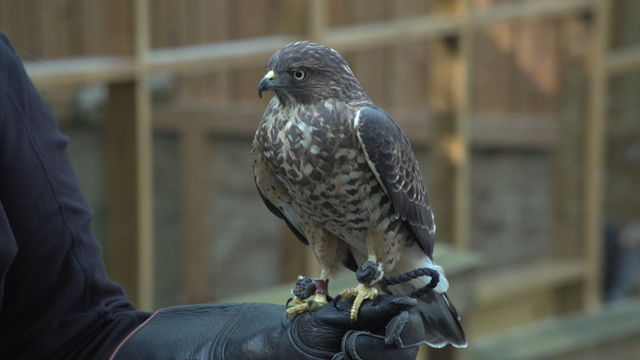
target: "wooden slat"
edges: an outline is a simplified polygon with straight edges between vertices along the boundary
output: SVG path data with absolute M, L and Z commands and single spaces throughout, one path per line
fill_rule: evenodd
M 326 32 L 328 27 L 327 24 L 328 18 L 327 20 L 328 6 L 327 1 L 323 0 L 311 0 L 309 5 L 308 14 L 309 18 L 308 39 L 315 42 L 320 43 L 324 43 L 325 39 Z
M 181 74 L 193 74 L 263 65 L 273 53 L 289 42 L 300 37 L 292 36 L 278 35 L 208 44 L 159 49 L 149 52 L 149 71 L 166 71 Z M 366 24 L 331 28 L 323 31 L 323 43 L 341 50 L 354 50 L 406 43 L 459 33 L 462 22 L 455 17 L 443 15 L 428 15 L 419 17 Z M 125 57 L 93 57 L 85 58 L 36 62 L 28 62 L 26 66 L 35 83 L 40 87 L 53 86 L 59 84 L 82 84 L 90 82 L 117 82 L 129 80 L 133 76 L 134 66 L 132 59 Z M 530 0 L 526 1 L 497 5 L 473 15 L 470 19 L 472 26 L 481 25 L 527 17 L 551 15 L 560 15 L 587 9 L 592 6 L 595 0 L 569 0 L 565 1 L 545 0 L 541 1 Z M 613 57 L 611 63 L 613 68 L 623 68 L 629 65 L 629 57 Z M 312 22 L 314 28 L 312 36 L 320 36 L 318 25 Z M 637 63 L 634 52 L 630 63 Z
M 606 66 L 606 56 L 609 48 L 611 7 L 611 0 L 598 0 L 596 12 L 594 47 L 590 72 L 591 80 L 589 91 L 589 115 L 586 122 L 584 181 L 585 181 L 584 198 L 585 202 L 584 221 L 584 258 L 590 264 L 589 271 L 586 277 L 585 296 L 587 306 L 593 308 L 599 305 L 601 296 L 602 272 L 602 260 L 601 251 L 602 247 L 603 217 L 604 168 L 604 158 L 606 147 L 606 99 L 608 91 L 608 76 Z
M 493 148 L 491 147 L 510 149 L 535 149 L 550 150 L 556 147 L 559 142 L 558 127 L 558 123 L 555 116 L 499 115 L 477 115 L 472 118 L 470 126 L 470 134 L 469 134 L 471 145 L 477 148 Z
M 79 85 L 96 82 L 104 82 L 113 83 L 129 81 L 133 79 L 135 71 L 135 63 L 131 57 L 123 56 L 102 56 L 98 57 L 75 58 L 59 60 L 31 61 L 25 62 L 25 69 L 36 86 L 39 88 L 68 85 Z
M 550 318 L 556 315 L 555 307 L 554 303 L 556 299 L 553 288 L 542 288 L 537 291 L 516 297 L 511 298 L 507 301 L 495 305 L 489 304 L 483 304 L 470 317 L 469 325 L 466 329 L 468 336 L 476 341 L 493 334 L 500 333 L 535 322 Z
M 184 127 L 181 132 L 182 166 L 183 212 L 183 219 L 184 229 L 182 243 L 183 248 L 184 282 L 186 301 L 190 303 L 201 303 L 210 301 L 214 298 L 215 282 L 208 274 L 209 262 L 208 257 L 212 246 L 208 223 L 209 194 L 211 189 L 208 179 L 208 171 L 210 164 L 210 160 L 208 148 L 208 134 L 200 129 L 197 125 L 192 124 Z
M 107 163 L 109 222 L 109 234 L 112 251 L 109 260 L 110 276 L 122 285 L 130 298 L 140 310 L 153 311 L 153 272 L 152 211 L 151 140 L 151 115 L 150 94 L 148 90 L 148 73 L 145 66 L 147 59 L 146 53 L 149 45 L 148 22 L 148 0 L 135 0 L 131 9 L 136 17 L 134 33 L 134 76 L 126 82 L 111 83 L 106 125 L 107 147 Z
M 454 34 L 458 31 L 459 23 L 454 17 L 441 15 L 429 15 L 420 17 L 363 24 L 361 25 L 353 25 L 328 29 L 325 36 L 325 44 L 340 51 L 345 50 L 360 50 L 370 48 L 378 48 L 383 46 L 414 42 L 422 40 Z
M 444 41 L 433 41 L 429 43 L 427 64 L 428 76 L 426 101 L 431 112 L 428 127 L 428 133 L 432 141 L 432 146 L 429 155 L 429 169 L 424 169 L 430 173 L 427 184 L 430 202 L 437 222 L 437 241 L 453 242 L 454 223 L 453 196 L 453 161 L 451 147 L 455 143 L 453 135 L 455 121 L 454 78 L 454 52 L 450 45 Z M 438 0 L 432 4 L 431 11 L 435 14 L 450 14 L 454 13 L 453 2 L 445 0 Z
M 556 122 L 558 129 L 557 135 L 562 141 L 558 143 L 552 158 L 552 195 L 550 199 L 552 203 L 553 237 L 553 253 L 562 258 L 580 258 L 584 240 L 582 220 L 583 222 L 584 198 L 583 192 L 584 138 L 585 134 L 584 119 L 588 116 L 587 93 L 589 87 L 588 72 L 586 68 L 587 59 L 585 55 L 586 51 L 579 52 L 572 49 L 570 45 L 579 40 L 588 41 L 588 26 L 578 18 L 567 18 L 562 21 L 561 26 L 562 39 L 559 56 L 561 60 L 560 77 L 560 91 L 558 101 L 560 111 L 558 115 L 560 121 Z
M 462 21 L 458 42 L 456 69 L 454 73 L 454 96 L 456 116 L 454 133 L 457 157 L 454 167 L 454 225 L 452 241 L 455 245 L 462 248 L 469 248 L 470 216 L 470 181 L 469 177 L 470 169 L 470 122 L 472 114 L 472 99 L 473 63 L 475 36 L 474 28 L 471 24 L 471 0 L 462 0 L 459 6 L 459 16 Z
M 153 311 L 154 275 L 153 212 L 152 145 L 151 102 L 151 94 L 149 90 L 149 73 L 146 68 L 148 61 L 148 50 L 150 46 L 149 31 L 149 0 L 135 0 L 133 4 L 133 12 L 136 20 L 134 26 L 134 55 L 136 68 L 134 102 L 135 116 L 134 120 L 135 136 L 135 143 L 134 152 L 128 155 L 136 158 L 136 181 L 130 184 L 136 187 L 137 219 L 137 227 L 136 240 L 138 256 L 136 260 L 138 263 L 136 276 L 138 280 L 137 289 L 138 301 L 137 305 L 140 310 Z
M 254 66 L 265 66 L 267 61 L 275 52 L 288 43 L 295 40 L 293 36 L 277 35 L 206 44 L 159 49 L 151 51 L 149 57 L 149 67 L 151 71 L 160 71 L 171 72 L 183 75 L 219 71 L 239 69 Z
M 512 1 L 490 7 L 488 9 L 477 11 L 472 18 L 473 25 L 482 25 L 525 18 L 543 17 L 565 15 L 591 9 L 597 0 L 527 0 L 525 1 Z
M 436 246 L 434 252 L 434 260 L 445 269 L 447 273 L 447 277 L 451 282 L 451 288 L 461 287 L 468 282 L 462 280 L 462 278 L 467 278 L 472 281 L 476 272 L 480 269 L 483 263 L 479 256 L 471 252 L 466 251 L 453 248 L 446 245 Z M 278 304 L 284 304 L 292 289 L 295 285 L 295 281 L 291 282 L 267 289 L 219 300 L 225 302 L 264 302 Z M 357 285 L 357 281 L 353 272 L 349 271 L 344 271 L 335 279 L 331 279 L 330 284 L 330 294 L 335 294 L 343 289 Z M 455 305 L 460 305 L 458 309 L 465 314 L 472 312 L 473 309 L 468 308 L 475 304 L 472 300 L 467 306 L 461 306 L 467 303 L 461 299 Z M 473 291 L 475 297 L 476 288 L 473 286 Z M 458 289 L 450 291 L 450 293 L 459 291 Z M 453 297 L 451 301 L 457 301 Z
M 610 352 L 603 352 L 606 345 L 618 342 L 624 347 L 623 341 L 628 339 L 637 344 L 640 337 L 640 302 L 635 301 L 610 305 L 597 312 L 586 313 L 552 320 L 539 324 L 523 328 L 476 342 L 470 349 L 471 354 L 470 358 L 478 360 L 516 360 L 583 359 L 621 358 Z M 637 355 L 638 347 L 634 346 L 635 353 L 631 351 L 626 353 L 629 359 L 633 358 Z M 600 349 L 589 356 L 585 356 L 589 349 Z M 574 357 L 569 354 L 581 355 Z
M 606 65 L 609 76 L 621 74 L 632 71 L 638 71 L 640 68 L 640 46 L 634 46 L 611 51 L 608 55 Z
M 140 304 L 139 287 L 139 252 L 138 243 L 140 206 L 138 192 L 137 163 L 139 159 L 136 155 L 137 140 L 135 91 L 136 84 L 131 82 L 123 84 L 115 84 L 110 86 L 110 97 L 107 109 L 106 134 L 106 177 L 108 217 L 109 253 L 107 264 L 110 278 L 122 286 L 130 300 L 136 305 Z
M 496 306 L 503 303 L 507 303 L 514 298 L 546 289 L 557 287 L 563 285 L 582 281 L 588 267 L 585 262 L 578 260 L 549 260 L 502 270 L 503 271 L 491 270 L 485 275 L 480 277 L 479 281 L 482 285 L 479 289 L 478 297 L 481 305 L 487 305 Z
M 353 50 L 392 45 L 457 34 L 465 22 L 458 18 L 446 15 L 428 15 L 409 19 L 395 20 L 382 22 L 333 28 L 326 31 L 326 44 L 339 50 L 347 49 Z M 499 22 L 525 18 L 566 15 L 586 10 L 593 6 L 596 0 L 568 0 L 564 1 L 550 0 L 527 0 L 529 1 L 509 2 L 476 12 L 469 19 L 469 25 L 473 27 Z
M 470 144 L 476 148 L 535 149 L 553 149 L 559 141 L 557 132 L 558 126 L 554 116 L 549 115 L 537 116 L 529 116 L 517 115 L 510 116 L 488 115 L 480 115 L 472 118 L 470 126 Z M 230 136 L 242 138 L 252 138 L 264 111 L 262 107 L 249 104 L 233 103 L 223 107 L 198 104 L 187 104 L 157 109 L 152 116 L 155 128 L 175 131 L 191 123 L 196 124 L 205 132 L 219 136 Z M 429 133 L 424 131 L 432 120 L 430 114 L 423 110 L 414 111 L 403 109 L 392 109 L 388 110 L 415 146 L 427 146 L 432 139 Z

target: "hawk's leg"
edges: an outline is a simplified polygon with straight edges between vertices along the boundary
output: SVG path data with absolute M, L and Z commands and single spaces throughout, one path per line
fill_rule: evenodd
M 320 265 L 321 271 L 319 279 L 314 280 L 316 287 L 313 298 L 302 299 L 298 299 L 298 305 L 292 307 L 286 310 L 289 318 L 295 314 L 313 310 L 327 304 L 327 299 L 329 275 L 336 267 L 341 265 L 341 257 L 338 256 L 341 240 L 322 226 L 314 221 L 308 214 L 303 211 L 299 211 L 303 229 L 306 236 Z M 302 294 L 303 297 L 308 294 Z
M 291 318 L 294 314 L 298 314 L 314 310 L 322 306 L 327 304 L 328 282 L 329 282 L 328 278 L 322 279 L 311 279 L 307 277 L 300 276 L 295 288 L 292 292 L 294 296 L 287 303 L 287 307 L 290 303 L 294 305 L 287 309 L 287 317 Z M 322 275 L 324 276 L 325 272 L 323 271 Z
M 295 287 L 292 291 L 293 296 L 287 301 L 286 306 L 290 304 L 294 306 L 304 304 L 306 304 L 307 300 L 315 293 L 316 289 L 316 285 L 314 281 L 310 278 L 300 275 L 297 282 Z
M 374 300 L 378 293 L 374 286 L 382 277 L 384 273 L 382 268 L 382 264 L 378 262 L 379 255 L 384 247 L 384 235 L 376 230 L 370 228 L 366 238 L 368 254 L 368 260 L 357 270 L 356 275 L 359 285 L 354 289 L 347 289 L 342 291 L 339 296 L 344 299 L 348 297 L 355 297 L 354 303 L 351 310 L 350 316 L 352 320 L 356 321 L 358 316 L 358 312 L 363 302 L 368 299 Z
M 350 315 L 353 320 L 357 320 L 357 316 L 359 309 L 364 301 L 368 299 L 373 300 L 378 294 L 377 290 L 373 287 L 382 277 L 383 273 L 381 264 L 376 262 L 376 257 L 369 257 L 369 260 L 364 263 L 356 272 L 356 276 L 359 283 L 356 288 L 343 290 L 339 295 L 343 300 L 349 297 L 355 297 L 354 303 L 352 307 Z

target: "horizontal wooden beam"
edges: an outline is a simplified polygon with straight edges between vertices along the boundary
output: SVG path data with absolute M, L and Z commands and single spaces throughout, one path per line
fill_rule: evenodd
M 264 66 L 271 55 L 288 43 L 295 40 L 294 36 L 268 36 L 256 38 L 189 46 L 162 49 L 150 51 L 148 55 L 148 63 L 138 64 L 150 71 L 169 72 L 183 75 L 200 73 L 210 71 L 234 70 L 254 66 Z M 116 83 L 129 81 L 133 80 L 136 72 L 136 65 L 133 57 L 123 56 L 102 56 L 98 57 L 88 57 L 26 62 L 25 67 L 33 82 L 40 88 L 62 85 L 80 85 L 97 82 Z
M 272 54 L 289 42 L 302 38 L 301 36 L 275 35 L 253 38 L 153 50 L 149 52 L 148 62 L 137 65 L 152 71 L 162 71 L 180 74 L 192 74 L 237 69 L 254 66 L 263 66 Z M 461 30 L 462 22 L 454 16 L 428 15 L 413 18 L 331 28 L 326 30 L 323 42 L 342 51 L 356 50 L 418 41 L 432 38 L 455 35 Z M 79 85 L 95 82 L 117 83 L 133 79 L 136 68 L 133 58 L 124 56 L 101 56 L 92 57 L 26 62 L 25 66 L 34 83 L 40 88 L 58 85 L 75 84 Z M 470 15 L 471 26 L 485 25 L 497 22 L 540 16 L 562 15 L 591 9 L 595 0 L 528 0 L 520 2 L 512 2 L 493 6 Z M 636 66 L 638 48 L 614 54 L 610 61 L 611 69 L 625 69 L 630 66 Z
M 240 104 L 236 104 L 236 106 L 210 106 L 199 104 L 186 105 L 166 107 L 161 107 L 155 110 L 153 117 L 153 121 L 155 129 L 174 131 L 179 131 L 183 128 L 192 127 L 197 127 L 210 134 L 215 134 L 221 136 L 230 136 L 248 138 L 254 135 L 264 111 L 254 105 Z
M 331 28 L 325 31 L 324 43 L 339 50 L 358 50 L 418 41 L 447 36 L 457 35 L 464 23 L 454 16 L 431 15 L 372 23 Z M 487 25 L 493 23 L 526 18 L 532 18 L 544 16 L 559 16 L 589 10 L 595 4 L 595 0 L 526 0 L 528 1 L 513 2 L 497 5 L 475 12 L 469 17 L 470 25 L 475 26 Z
M 454 35 L 458 32 L 460 25 L 459 21 L 455 17 L 451 17 L 436 15 L 425 16 L 365 24 L 331 28 L 326 30 L 324 39 L 324 43 L 328 46 L 335 48 L 341 51 L 359 50 L 369 48 L 378 48 L 382 46 L 419 41 L 431 38 L 450 35 Z
M 586 271 L 586 264 L 578 260 L 556 260 L 543 261 L 531 264 L 513 267 L 503 270 L 488 271 L 486 276 L 481 276 L 478 281 L 483 285 L 479 289 L 478 297 L 480 305 L 495 306 L 512 301 L 514 297 L 518 297 L 548 289 L 583 281 Z
M 206 72 L 223 71 L 238 69 L 254 66 L 265 66 L 269 58 L 277 51 L 285 45 L 297 39 L 292 36 L 280 35 L 237 40 L 160 49 L 149 51 L 149 71 L 162 71 L 180 74 L 194 74 Z
M 551 149 L 555 147 L 559 140 L 559 129 L 558 124 L 554 116 L 540 115 L 520 115 L 496 114 L 494 115 L 478 115 L 473 117 L 470 125 L 470 136 L 471 142 L 474 147 L 485 148 L 489 147 L 512 148 L 528 148 Z
M 584 313 L 556 319 L 510 331 L 501 333 L 490 338 L 476 341 L 473 347 L 469 348 L 473 360 L 505 360 L 518 359 L 522 360 L 575 359 L 601 359 L 606 352 L 605 358 L 619 358 L 612 353 L 610 345 L 618 343 L 625 348 L 630 349 L 624 353 L 632 358 L 640 347 L 634 345 L 632 350 L 624 345 L 637 344 L 640 337 L 640 304 L 637 300 L 612 304 L 604 307 L 598 311 Z M 589 356 L 585 356 L 589 349 L 597 349 Z M 628 339 L 628 343 L 623 342 Z
M 622 49 L 611 51 L 607 57 L 606 66 L 609 75 L 617 75 L 632 71 L 640 70 L 640 46 L 636 45 L 636 46 L 627 47 Z
M 475 276 L 484 263 L 480 256 L 472 252 L 456 249 L 445 244 L 438 244 L 434 250 L 434 260 L 445 269 L 447 273 L 447 277 L 451 282 L 449 294 L 455 293 L 458 294 L 470 289 L 462 289 L 471 287 L 472 294 L 467 294 L 475 298 L 476 287 L 474 282 Z M 268 303 L 282 304 L 290 294 L 291 289 L 295 287 L 295 282 L 288 282 L 262 290 L 228 298 L 220 299 L 220 302 L 225 303 L 264 302 Z M 334 278 L 329 283 L 329 294 L 335 294 L 344 289 L 357 285 L 357 281 L 352 272 L 344 271 Z M 472 312 L 474 303 L 472 301 L 468 303 L 463 299 L 456 299 L 457 310 L 465 314 Z
M 517 19 L 565 15 L 585 11 L 591 9 L 595 4 L 595 0 L 529 0 L 525 1 L 509 2 L 499 5 L 492 6 L 486 9 L 477 11 L 472 15 L 471 20 L 474 25 L 486 25 L 499 22 L 516 20 Z
M 244 138 L 253 137 L 263 114 L 264 109 L 254 104 L 245 104 L 240 103 L 230 106 L 215 106 L 199 104 L 176 106 L 158 109 L 154 114 L 154 124 L 156 128 L 175 131 L 183 127 L 196 126 L 211 134 Z M 551 149 L 558 143 L 558 127 L 552 116 L 524 116 L 518 115 L 510 116 L 502 115 L 473 117 L 471 123 L 470 138 L 472 146 L 482 148 L 492 148 Z M 412 143 L 425 146 L 430 140 L 429 131 L 429 113 L 425 110 L 389 109 L 389 113 L 395 118 Z
M 100 56 L 98 57 L 89 57 L 39 61 L 30 61 L 25 63 L 25 69 L 36 86 L 40 88 L 63 85 L 80 85 L 98 82 L 116 83 L 132 81 L 135 75 L 135 64 L 132 57 L 122 56 Z

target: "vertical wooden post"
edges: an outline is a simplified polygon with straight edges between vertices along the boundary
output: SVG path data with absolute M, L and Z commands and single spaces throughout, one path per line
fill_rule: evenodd
M 576 17 L 570 17 L 561 21 L 560 32 L 563 38 L 557 43 L 558 55 L 561 66 L 559 75 L 561 87 L 559 100 L 558 138 L 563 140 L 558 142 L 552 157 L 553 171 L 552 189 L 553 249 L 554 255 L 561 261 L 581 259 L 584 239 L 583 231 L 584 209 L 584 145 L 587 111 L 587 97 L 588 81 L 586 67 L 586 45 L 579 45 L 588 43 L 588 24 Z M 564 314 L 584 308 L 584 281 L 573 286 L 566 286 L 554 290 L 554 311 L 558 314 Z
M 611 7 L 611 0 L 599 0 L 595 7 L 595 23 L 594 44 L 590 71 L 591 81 L 589 92 L 589 110 L 585 138 L 585 190 L 584 197 L 585 201 L 584 226 L 585 245 L 584 253 L 587 269 L 585 288 L 585 299 L 587 308 L 596 308 L 600 303 L 602 276 L 601 253 L 603 234 L 603 201 L 604 179 L 604 157 L 606 141 L 606 130 L 605 126 L 606 110 L 606 98 L 608 87 L 608 75 L 606 69 L 606 63 L 609 47 Z
M 438 240 L 447 240 L 460 247 L 468 247 L 469 217 L 469 123 L 471 115 L 471 73 L 473 46 L 473 28 L 470 22 L 470 5 L 468 0 L 462 0 L 457 12 L 461 20 L 461 25 L 458 36 L 452 39 L 444 39 L 434 44 L 431 48 L 429 99 L 434 116 L 430 131 L 433 139 L 429 167 L 429 174 L 431 187 L 430 193 L 438 228 L 437 236 Z M 433 11 L 450 14 L 456 12 L 455 4 L 448 1 L 437 1 Z
M 450 157 L 450 148 L 453 117 L 452 80 L 453 72 L 452 59 L 453 53 L 444 41 L 437 40 L 429 44 L 429 70 L 428 97 L 431 113 L 431 121 L 429 125 L 429 133 L 431 141 L 428 166 L 428 191 L 430 203 L 434 213 L 437 226 L 436 241 L 444 241 L 453 242 L 454 213 L 452 201 L 454 188 L 451 181 L 453 176 L 452 161 Z
M 183 220 L 184 228 L 183 239 L 184 255 L 183 259 L 185 292 L 189 303 L 200 303 L 211 301 L 214 297 L 215 285 L 209 275 L 207 269 L 210 239 L 207 219 L 209 204 L 209 197 L 208 170 L 209 166 L 207 143 L 207 133 L 194 124 L 186 124 L 182 129 L 181 145 L 182 149 L 183 182 L 182 186 L 183 192 Z
M 437 239 L 449 241 L 459 247 L 469 247 L 469 199 L 470 195 L 469 182 L 469 124 L 472 113 L 471 81 L 474 29 L 470 19 L 471 4 L 469 0 L 461 0 L 456 3 L 442 0 L 434 3 L 434 12 L 446 14 L 456 14 L 460 20 L 459 32 L 455 38 L 441 39 L 430 48 L 430 69 L 429 99 L 434 116 L 430 131 L 432 136 L 429 167 L 430 193 L 438 227 Z M 456 358 L 456 351 L 449 349 L 422 348 L 419 354 L 419 359 L 436 358 Z
M 151 97 L 149 90 L 148 53 L 150 47 L 149 0 L 135 0 L 134 5 L 135 30 L 134 51 L 136 66 L 136 118 L 137 140 L 136 155 L 138 159 L 137 181 L 139 209 L 138 240 L 139 262 L 138 276 L 139 308 L 146 310 L 153 309 L 154 273 L 153 255 L 154 251 L 153 240 L 153 202 L 152 153 Z
M 109 210 L 108 221 L 109 250 L 108 263 L 109 276 L 123 287 L 129 298 L 136 305 L 140 304 L 138 288 L 139 279 L 137 275 L 139 270 L 138 251 L 138 244 L 140 204 L 138 200 L 137 169 L 138 164 L 136 135 L 135 82 L 110 85 L 110 95 L 107 113 L 106 132 L 107 204 Z
M 136 67 L 136 75 L 133 82 L 110 85 L 110 99 L 106 129 L 109 203 L 109 234 L 111 241 L 109 268 L 111 277 L 122 285 L 129 296 L 140 310 L 153 310 L 153 264 L 151 146 L 150 95 L 148 91 L 148 73 L 147 69 L 149 40 L 148 25 L 148 0 L 135 0 L 133 9 L 135 21 L 134 42 L 134 52 Z
M 309 27 L 308 31 L 309 39 L 314 42 L 318 43 L 322 43 L 327 25 L 327 21 L 328 5 L 326 0 L 312 0 L 309 5 L 309 10 L 308 14 L 309 20 Z
M 454 183 L 454 216 L 453 241 L 456 246 L 463 248 L 469 248 L 470 213 L 469 209 L 470 191 L 469 177 L 470 165 L 469 131 L 472 112 L 472 76 L 474 33 L 474 29 L 470 19 L 471 5 L 469 0 L 461 0 L 462 2 L 459 7 L 459 16 L 461 20 L 461 26 L 459 34 L 459 45 L 456 64 L 455 81 L 454 87 L 455 91 L 456 111 L 453 149 L 453 155 L 455 172 Z
M 568 18 L 562 22 L 561 32 L 564 37 L 558 44 L 561 67 L 561 91 L 559 101 L 559 124 L 558 128 L 560 141 L 553 155 L 553 214 L 554 224 L 553 243 L 555 255 L 564 259 L 576 259 L 580 257 L 582 248 L 583 236 L 584 185 L 583 181 L 584 167 L 584 140 L 586 125 L 584 120 L 587 116 L 587 97 L 588 81 L 585 66 L 585 51 L 578 50 L 576 44 L 581 39 L 585 40 L 588 36 L 586 26 L 583 22 L 575 18 Z

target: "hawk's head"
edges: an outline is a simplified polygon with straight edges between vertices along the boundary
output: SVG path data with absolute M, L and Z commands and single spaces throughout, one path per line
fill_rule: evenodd
M 347 63 L 338 52 L 328 47 L 306 41 L 301 41 L 288 44 L 272 56 L 267 66 L 267 73 L 259 85 L 259 96 L 261 97 L 263 91 L 273 90 L 282 105 L 308 104 L 333 99 L 348 103 L 356 101 L 370 101 L 362 89 L 360 84 L 353 74 Z

